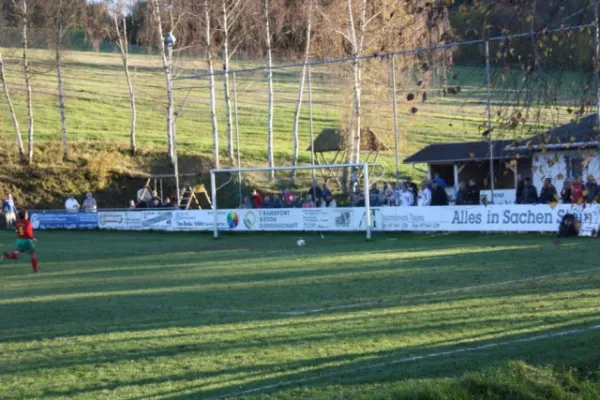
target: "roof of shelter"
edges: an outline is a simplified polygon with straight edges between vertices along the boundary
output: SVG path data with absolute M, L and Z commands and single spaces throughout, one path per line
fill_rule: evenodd
M 597 146 L 600 139 L 600 135 L 598 119 L 598 115 L 595 113 L 586 116 L 579 119 L 575 119 L 568 123 L 551 129 L 543 133 L 535 135 L 519 143 L 511 142 L 511 148 L 517 148 L 524 147 L 533 149 L 545 146 L 549 148 L 567 148 L 574 144 L 588 146 Z
M 342 151 L 346 149 L 346 141 L 347 135 L 346 130 L 340 129 L 325 128 L 317 137 L 313 143 L 315 153 L 322 153 L 327 152 Z M 378 136 L 372 129 L 367 127 L 361 129 L 361 151 L 385 151 L 390 149 Z M 306 150 L 311 151 L 310 147 Z
M 488 141 L 480 141 L 476 142 L 446 143 L 432 144 L 405 159 L 404 163 L 410 164 L 421 163 L 448 163 L 460 161 L 474 161 L 489 160 L 490 156 L 490 145 Z M 514 151 L 509 152 L 505 148 L 513 142 L 506 140 L 493 141 L 494 160 L 514 157 Z

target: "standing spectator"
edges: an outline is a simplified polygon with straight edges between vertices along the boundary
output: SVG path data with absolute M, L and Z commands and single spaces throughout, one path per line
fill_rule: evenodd
M 11 193 L 8 193 L 6 199 L 3 200 L 2 205 L 2 211 L 4 215 L 5 219 L 6 227 L 8 229 L 12 227 L 16 221 L 17 210 Z
M 249 196 L 245 196 L 241 205 L 241 208 L 246 209 L 251 209 L 253 208 L 253 204 L 250 197 Z
M 149 204 L 149 208 L 153 208 L 154 209 L 158 208 L 162 208 L 163 205 L 162 204 L 158 198 L 153 198 Z
M 419 196 L 419 206 L 430 206 L 431 204 L 431 190 L 429 187 L 429 182 L 427 181 L 423 181 L 421 187 L 421 192 Z
M 394 185 L 394 206 L 401 206 L 402 203 L 401 196 L 403 185 L 401 182 L 399 182 Z
M 283 203 L 279 195 L 277 194 L 273 195 L 272 208 L 276 208 L 278 209 L 283 208 Z
M 383 189 L 382 189 L 381 193 L 380 204 L 382 205 L 393 206 L 394 204 L 394 192 L 388 181 L 384 181 Z
M 537 190 L 532 184 L 530 178 L 525 178 L 524 181 L 523 195 L 522 200 L 522 204 L 535 204 L 539 201 L 538 197 Z
M 97 205 L 96 200 L 92 197 L 92 193 L 91 192 L 87 192 L 86 194 L 86 198 L 83 203 L 83 207 L 86 212 L 96 212 L 97 210 Z
M 538 201 L 541 204 L 549 204 L 553 202 L 558 202 L 558 196 L 557 191 L 552 182 L 552 178 L 545 178 L 543 186 L 540 192 L 540 195 Z
M 590 204 L 597 202 L 597 197 L 599 193 L 600 189 L 594 176 L 588 174 L 587 179 L 587 183 L 585 187 L 586 191 L 587 191 L 586 202 Z
M 272 204 L 270 196 L 266 195 L 262 204 L 261 207 L 262 208 L 266 209 L 273 208 L 273 204 Z
M 351 193 L 350 200 L 352 207 L 360 207 L 364 206 L 364 197 L 363 193 L 358 190 L 356 190 Z
M 315 208 L 315 203 L 313 202 L 312 195 L 308 194 L 305 196 L 305 200 L 302 206 L 304 208 Z
M 581 177 L 575 177 L 574 181 L 571 185 L 571 195 L 572 203 L 575 204 L 581 204 L 585 201 L 583 193 L 584 191 L 584 186 L 581 181 Z
M 331 193 L 329 193 L 329 194 L 326 198 L 321 204 L 321 208 L 336 208 L 337 206 L 336 202 Z
M 170 198 L 171 197 L 166 197 L 166 198 L 163 204 L 163 208 L 174 208 L 173 204 Z
M 467 191 L 465 182 L 460 182 L 459 185 L 458 190 L 455 197 L 455 204 L 458 205 L 467 205 Z
M 523 179 L 521 175 L 517 175 L 517 186 L 516 190 L 515 203 L 518 204 L 523 204 L 523 195 L 525 184 Z
M 322 198 L 323 194 L 321 187 L 315 182 L 316 183 L 313 183 L 312 187 L 307 194 L 309 194 L 313 197 L 312 198 L 316 200 L 317 199 Z
M 148 207 L 148 203 L 145 201 L 140 201 L 136 204 L 136 208 L 139 209 L 149 208 Z
M 417 185 L 413 182 L 411 177 L 407 177 L 407 179 L 405 185 L 409 191 L 413 194 L 414 202 L 414 206 L 418 205 L 417 204 L 418 198 L 418 189 Z
M 134 200 L 130 200 L 129 205 L 129 209 L 132 210 L 130 209 L 135 209 L 136 207 L 135 201 Z
M 328 187 L 328 186 L 325 182 L 322 186 L 321 197 L 326 200 L 327 196 L 332 195 L 332 193 Z
M 293 207 L 294 200 L 294 196 L 292 194 L 289 189 L 285 188 L 283 192 L 283 203 L 285 207 Z
M 435 173 L 433 178 L 432 183 L 438 183 L 439 187 L 445 190 L 447 186 L 447 185 L 444 179 L 440 177 L 440 175 L 439 173 Z
M 69 196 L 65 202 L 65 207 L 66 211 L 72 212 L 76 212 L 80 209 L 80 205 L 73 195 L 69 195 Z
M 154 200 L 158 200 L 158 202 L 162 207 L 163 203 L 162 199 L 158 196 L 158 192 L 157 191 L 153 191 L 152 194 L 151 203 L 154 203 Z
M 438 181 L 432 181 L 431 198 L 431 206 L 444 206 L 448 205 L 448 197 L 446 191 L 441 186 Z
M 467 205 L 479 205 L 480 203 L 480 190 L 476 183 L 475 179 L 470 179 L 469 182 L 466 192 L 466 201 Z
M 399 205 L 403 207 L 409 207 L 414 206 L 414 196 L 412 192 L 408 189 L 407 185 L 402 185 L 401 191 L 400 194 L 400 201 Z
M 571 182 L 569 179 L 565 179 L 562 190 L 561 191 L 561 199 L 563 204 L 572 204 L 573 202 L 572 195 Z
M 255 188 L 252 192 L 251 196 L 252 208 L 258 209 L 262 208 L 263 202 L 263 200 L 261 196 L 257 191 Z
M 377 183 L 373 183 L 371 188 L 369 192 L 370 206 L 375 207 L 379 206 L 380 191 L 377 187 Z

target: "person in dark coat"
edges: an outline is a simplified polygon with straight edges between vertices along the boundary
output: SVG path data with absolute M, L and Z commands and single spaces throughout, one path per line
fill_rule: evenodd
M 467 191 L 465 182 L 461 182 L 460 181 L 458 190 L 455 197 L 455 204 L 458 205 L 467 205 Z
M 555 187 L 552 183 L 552 178 L 546 178 L 540 193 L 539 200 L 538 202 L 541 204 L 549 204 L 554 202 L 558 202 L 558 195 L 557 191 Z
M 419 191 L 417 185 L 413 182 L 411 177 L 407 177 L 406 183 L 405 184 L 410 192 L 413 194 L 414 202 L 413 206 L 416 206 L 418 201 L 418 193 Z
M 475 179 L 470 179 L 469 182 L 466 192 L 466 201 L 467 205 L 479 205 L 480 203 L 480 190 L 476 183 Z
M 565 179 L 562 190 L 561 191 L 561 199 L 563 204 L 572 204 L 573 202 L 572 191 L 571 182 L 569 179 Z
M 432 182 L 432 186 L 431 190 L 432 194 L 431 201 L 431 206 L 448 206 L 448 197 L 446 191 L 441 187 L 440 183 L 434 180 Z
M 532 186 L 531 179 L 529 178 L 525 178 L 524 181 L 524 187 L 523 192 L 522 203 L 520 204 L 537 204 L 539 200 L 537 190 L 533 184 Z

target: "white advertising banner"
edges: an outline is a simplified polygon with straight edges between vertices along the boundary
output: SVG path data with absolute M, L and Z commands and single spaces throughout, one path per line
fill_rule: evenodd
M 574 214 L 581 223 L 581 233 L 592 237 L 600 229 L 600 205 L 560 205 L 553 207 L 546 205 L 490 205 L 486 206 L 410 207 L 383 207 L 371 209 L 372 230 L 377 231 L 398 232 L 402 231 L 417 232 L 445 231 L 450 232 L 556 232 L 563 217 L 567 214 Z M 263 209 L 221 210 L 217 211 L 218 230 L 223 231 L 359 231 L 364 231 L 366 227 L 365 208 L 305 209 L 294 209 Z M 200 231 L 210 231 L 214 229 L 214 212 L 210 210 L 187 211 L 171 210 L 149 210 L 145 211 L 98 212 L 98 222 L 100 229 L 121 230 Z

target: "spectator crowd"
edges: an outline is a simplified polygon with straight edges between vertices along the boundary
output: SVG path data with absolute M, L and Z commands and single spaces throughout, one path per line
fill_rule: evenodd
M 585 185 L 580 177 L 576 177 L 572 179 L 565 179 L 560 194 L 553 184 L 551 178 L 545 178 L 541 189 L 538 194 L 537 188 L 533 185 L 530 178 L 526 178 L 518 177 L 515 202 L 517 204 L 549 204 L 553 203 L 574 204 L 591 204 L 600 203 L 600 188 L 595 177 L 591 175 L 587 175 Z

